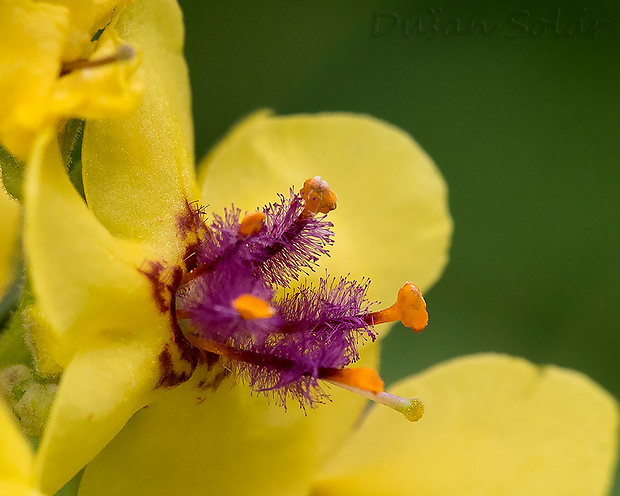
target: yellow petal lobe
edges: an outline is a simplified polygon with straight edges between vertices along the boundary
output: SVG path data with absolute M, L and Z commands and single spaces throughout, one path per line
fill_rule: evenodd
M 153 287 L 148 278 L 138 270 L 155 256 L 142 246 L 129 244 L 115 239 L 99 224 L 77 193 L 67 177 L 55 142 L 49 143 L 45 137 L 39 141 L 29 165 L 26 181 L 25 245 L 38 306 L 56 334 L 60 345 L 74 353 L 81 348 L 94 345 L 100 340 L 104 341 L 111 335 L 134 335 L 139 332 L 151 335 L 156 331 L 163 335 L 169 333 L 167 316 L 158 312 L 152 295 Z M 60 364 L 61 357 L 55 357 Z
M 316 482 L 312 495 L 401 496 L 414 494 L 479 496 L 556 495 L 571 496 L 608 494 L 616 460 L 618 427 L 618 405 L 610 395 L 588 378 L 576 372 L 551 366 L 537 367 L 524 360 L 501 355 L 488 354 L 456 359 L 434 367 L 421 374 L 398 383 L 390 391 L 403 396 L 419 395 L 424 398 L 426 413 L 416 425 L 405 422 L 387 409 L 374 407 L 363 425 L 337 455 L 327 464 Z
M 33 457 L 30 448 L 18 429 L 12 414 L 2 400 L 0 401 L 0 489 L 2 483 L 29 483 L 32 479 L 32 461 Z
M 79 496 L 102 496 L 112 494 L 130 494 L 138 496 L 167 496 L 174 494 L 249 494 L 256 496 L 306 496 L 314 474 L 320 465 L 346 437 L 363 408 L 365 401 L 357 395 L 332 387 L 328 390 L 333 401 L 305 414 L 292 404 L 286 412 L 280 405 L 272 405 L 262 396 L 253 396 L 246 386 L 225 379 L 216 389 L 213 381 L 221 368 L 210 371 L 200 367 L 188 382 L 157 398 L 148 408 L 137 413 L 123 430 L 85 470 Z M 374 348 L 365 353 L 361 361 L 364 366 L 377 366 L 377 357 Z M 161 478 L 162 473 L 175 475 Z
M 165 344 L 157 340 L 137 341 L 125 343 L 119 342 L 83 351 L 75 356 L 63 374 L 54 404 L 37 453 L 35 466 L 38 485 L 47 493 L 53 494 L 91 460 L 115 436 L 134 413 L 152 400 L 159 375 L 159 364 L 155 358 Z
M 171 266 L 180 263 L 185 254 L 185 246 L 195 240 L 185 238 L 184 226 L 191 213 L 189 203 L 198 197 L 193 168 L 193 136 L 189 108 L 189 88 L 186 68 L 182 54 L 182 18 L 177 4 L 168 0 L 158 0 L 145 5 L 144 1 L 136 1 L 124 10 L 116 26 L 122 38 L 138 47 L 142 55 L 141 72 L 146 83 L 140 107 L 128 117 L 122 119 L 91 121 L 86 124 L 83 145 L 83 175 L 85 192 L 90 207 L 100 221 L 114 236 L 128 241 L 146 244 Z
M 446 186 L 439 172 L 428 156 L 410 136 L 393 126 L 368 116 L 349 114 L 326 114 L 273 117 L 261 112 L 252 116 L 236 127 L 205 159 L 200 166 L 202 202 L 208 205 L 211 212 L 220 213 L 233 202 L 243 210 L 251 211 L 277 199 L 275 194 L 286 192 L 294 185 L 299 189 L 306 178 L 320 175 L 338 195 L 338 208 L 329 214 L 336 234 L 336 243 L 330 250 L 331 258 L 324 257 L 320 262 L 332 274 L 348 274 L 358 280 L 365 276 L 372 278 L 369 296 L 370 300 L 389 301 L 396 288 L 401 286 L 403 277 L 414 281 L 424 290 L 436 281 L 446 262 L 452 227 L 448 211 Z

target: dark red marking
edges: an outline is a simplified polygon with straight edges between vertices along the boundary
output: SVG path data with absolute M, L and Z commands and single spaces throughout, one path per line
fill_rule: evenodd
M 139 272 L 146 276 L 151 284 L 151 293 L 158 308 L 161 313 L 167 313 L 170 309 L 170 304 L 173 293 L 169 284 L 166 284 L 164 279 L 167 269 L 161 262 L 152 261 L 148 262 L 149 267 L 146 269 L 138 268 Z

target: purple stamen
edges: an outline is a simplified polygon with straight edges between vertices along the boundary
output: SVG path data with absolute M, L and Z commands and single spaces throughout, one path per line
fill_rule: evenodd
M 177 306 L 180 317 L 189 319 L 195 335 L 207 341 L 224 345 L 254 358 L 246 361 L 229 358 L 230 365 L 254 390 L 274 397 L 285 404 L 288 397 L 297 399 L 303 407 L 323 401 L 325 396 L 318 383 L 322 370 L 343 368 L 359 358 L 357 344 L 367 338 L 376 339 L 371 327 L 364 318 L 370 308 L 366 297 L 369 281 L 356 282 L 345 279 L 324 278 L 316 285 L 302 283 L 298 288 L 289 289 L 290 282 L 315 267 L 319 257 L 327 253 L 333 241 L 332 224 L 325 220 L 325 215 L 307 215 L 302 197 L 291 190 L 290 199 L 280 195 L 280 201 L 264 208 L 265 219 L 261 230 L 247 236 L 240 233 L 241 210 L 234 208 L 225 211 L 223 217 L 215 216 L 209 235 L 204 238 L 197 251 L 198 263 L 196 277 L 189 278 L 177 292 Z M 247 295 L 270 304 L 276 314 L 265 318 L 244 318 L 233 303 L 243 295 Z M 277 288 L 289 288 L 280 299 L 273 301 Z

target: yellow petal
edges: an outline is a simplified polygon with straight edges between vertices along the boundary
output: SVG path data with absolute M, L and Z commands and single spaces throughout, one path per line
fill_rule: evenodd
M 64 7 L 68 10 L 70 30 L 63 49 L 63 60 L 66 61 L 74 60 L 89 55 L 88 48 L 91 39 L 97 30 L 105 26 L 114 12 L 120 10 L 129 0 L 48 0 L 48 3 L 56 4 Z
M 306 420 L 301 412 L 294 410 L 287 414 L 268 406 L 263 398 L 252 398 L 246 387 L 232 385 L 227 379 L 214 394 L 197 389 L 197 375 L 192 381 L 178 387 L 136 415 L 119 435 L 87 469 L 82 480 L 81 491 L 82 496 L 113 494 L 156 495 L 212 493 L 216 494 L 289 495 L 304 494 L 317 461 L 313 452 L 314 443 L 311 430 L 306 431 L 300 428 Z M 287 459 L 296 462 L 283 465 Z
M 73 359 L 63 374 L 57 395 L 36 456 L 36 474 L 38 486 L 51 495 L 68 481 L 114 437 L 133 414 L 152 400 L 159 375 L 159 364 L 155 358 L 164 346 L 160 340 L 153 339 L 110 343 L 109 345 L 91 349 L 78 353 Z
M 209 372 L 199 368 L 190 381 L 159 397 L 148 408 L 137 413 L 126 427 L 86 469 L 80 489 L 80 496 L 123 494 L 158 496 L 177 494 L 246 494 L 254 496 L 285 496 L 306 495 L 315 471 L 325 458 L 332 453 L 348 434 L 364 403 L 359 397 L 337 388 L 329 389 L 332 402 L 308 411 L 306 416 L 295 404 L 290 404 L 287 412 L 280 406 L 268 405 L 265 397 L 252 397 L 250 391 L 242 385 L 234 385 L 227 378 L 214 393 L 207 388 L 220 369 Z M 364 365 L 376 364 L 376 356 L 367 356 Z M 206 383 L 201 388 L 197 385 L 206 377 Z
M 137 107 L 143 86 L 142 78 L 134 75 L 140 63 L 140 57 L 134 53 L 128 60 L 120 60 L 96 67 L 74 70 L 61 77 L 55 82 L 51 94 L 50 112 L 59 116 L 79 116 L 86 119 L 97 119 L 123 116 Z M 118 56 L 120 48 L 131 51 L 118 36 L 112 21 L 101 35 L 97 43 L 97 48 L 90 57 L 91 61 L 104 60 Z
M 313 496 L 344 495 L 473 495 L 477 496 L 518 495 L 605 495 L 609 491 L 616 459 L 618 427 L 618 405 L 611 396 L 588 378 L 576 372 L 551 366 L 537 367 L 521 359 L 489 354 L 457 359 L 435 367 L 420 375 L 395 385 L 393 392 L 405 396 L 421 395 L 426 405 L 424 417 L 415 425 L 383 408 L 374 408 L 362 427 L 322 472 L 315 486 Z
M 26 157 L 30 146 L 36 134 L 39 130 L 52 122 L 48 114 L 49 100 L 48 90 L 56 79 L 59 71 L 63 46 L 68 30 L 68 12 L 64 8 L 30 0 L 0 0 L 0 109 L 0 139 L 9 151 L 21 159 Z
M 14 256 L 15 254 L 19 222 L 20 210 L 19 204 L 7 194 L 4 188 L 0 188 L 0 219 L 2 219 L 2 227 L 0 230 L 0 297 L 3 295 L 8 285 L 14 279 Z
M 372 278 L 370 299 L 392 304 L 398 290 L 406 280 L 411 280 L 424 290 L 436 281 L 446 262 L 452 227 L 448 211 L 446 186 L 439 172 L 428 156 L 410 136 L 395 127 L 371 117 L 351 114 L 328 114 L 275 117 L 264 113 L 252 116 L 236 128 L 201 164 L 202 201 L 212 212 L 219 213 L 233 202 L 239 207 L 251 211 L 267 203 L 277 201 L 276 193 L 286 193 L 293 184 L 298 191 L 306 178 L 321 175 L 338 195 L 338 208 L 328 216 L 335 226 L 335 245 L 330 251 L 331 257 L 321 261 L 331 274 L 342 275 L 349 273 L 358 280 L 365 276 Z
M 41 139 L 36 146 L 34 155 L 28 166 L 25 189 L 26 202 L 24 235 L 26 251 L 38 306 L 57 335 L 58 343 L 69 353 L 121 335 L 151 335 L 168 336 L 170 332 L 167 315 L 158 310 L 153 296 L 154 286 L 139 269 L 148 270 L 150 260 L 156 259 L 143 247 L 122 242 L 112 237 L 97 221 L 79 196 L 65 173 L 56 143 L 47 144 L 47 139 Z
M 192 156 L 187 144 L 193 142 L 189 113 L 189 87 L 187 83 L 187 72 L 182 56 L 182 25 L 177 4 L 166 0 L 160 0 L 145 7 L 142 2 L 136 2 L 123 13 L 117 25 L 120 35 L 141 48 L 143 55 L 142 69 L 146 85 L 140 109 L 127 118 L 90 122 L 86 126 L 82 153 L 85 190 L 89 205 L 100 221 L 116 236 L 127 240 L 147 243 L 164 259 L 171 263 L 178 263 L 184 255 L 183 237 L 180 227 L 188 213 L 187 204 L 198 197 L 194 176 Z
M 6 483 L 0 480 L 0 494 L 14 496 L 45 496 L 36 489 L 29 486 L 18 483 Z
M 142 55 L 142 65 L 147 85 L 155 94 L 162 92 L 157 98 L 165 99 L 171 113 L 180 123 L 186 147 L 193 162 L 194 136 L 188 68 L 183 54 L 184 30 L 182 11 L 175 0 L 134 0 L 123 12 L 117 24 L 117 29 L 122 38 L 138 48 Z
M 0 490 L 2 483 L 13 483 L 28 484 L 32 479 L 32 453 L 26 441 L 19 431 L 15 423 L 12 415 L 2 400 L 0 400 Z M 13 494 L 3 492 L 1 494 Z

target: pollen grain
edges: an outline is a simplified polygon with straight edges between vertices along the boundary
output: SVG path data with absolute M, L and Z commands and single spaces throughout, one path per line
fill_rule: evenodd
M 276 312 L 269 302 L 250 294 L 243 294 L 233 300 L 233 306 L 242 317 L 247 320 L 270 318 L 274 316 Z

